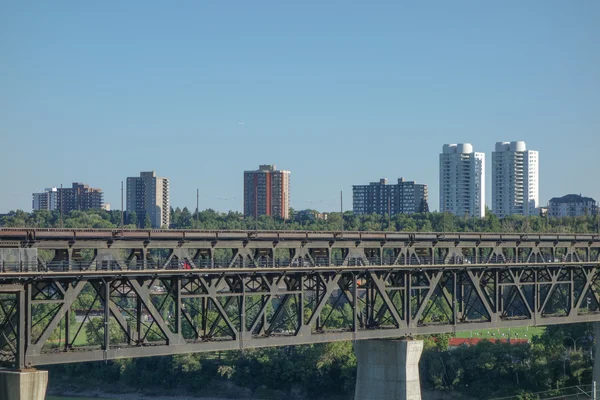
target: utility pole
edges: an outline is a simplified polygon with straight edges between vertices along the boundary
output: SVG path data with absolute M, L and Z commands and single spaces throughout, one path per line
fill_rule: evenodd
M 527 198 L 526 207 L 526 220 L 525 229 L 525 233 L 528 233 L 529 229 L 529 197 Z
M 388 192 L 388 230 L 390 230 L 391 224 L 391 197 Z
M 472 216 L 473 232 L 476 232 L 476 225 L 475 227 L 476 221 L 476 215 L 475 200 L 475 196 L 472 196 Z
M 600 235 L 600 201 L 598 201 L 596 206 L 596 210 L 597 228 L 597 234 Z
M 121 230 L 123 230 L 124 226 L 124 188 L 123 181 L 121 181 Z
M 546 214 L 546 233 L 550 232 L 549 231 L 549 215 L 550 213 L 549 202 L 547 203 Z
M 60 190 L 60 196 L 59 194 L 60 203 L 59 208 L 60 206 L 60 227 L 62 230 L 63 226 L 63 186 L 61 183 Z
M 198 224 L 199 204 L 199 189 L 197 189 L 197 193 L 196 212 L 196 228 L 198 228 Z
M 256 185 L 255 186 L 255 225 L 255 231 L 257 231 L 258 215 L 258 189 Z
M 340 191 L 340 204 L 341 222 L 341 231 L 343 234 L 344 230 L 344 224 L 343 207 L 343 193 L 344 192 Z
M 443 231 L 445 234 L 446 230 L 446 212 L 444 209 L 443 214 Z

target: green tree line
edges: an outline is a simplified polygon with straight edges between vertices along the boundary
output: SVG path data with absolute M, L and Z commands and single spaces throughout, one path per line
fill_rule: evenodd
M 488 210 L 484 218 L 468 218 L 446 213 L 433 212 L 410 214 L 400 214 L 391 216 L 374 214 L 357 216 L 350 211 L 342 213 L 328 213 L 326 219 L 315 218 L 311 213 L 297 213 L 292 210 L 292 217 L 288 220 L 267 216 L 261 216 L 256 219 L 244 216 L 238 212 L 221 213 L 210 209 L 192 213 L 186 207 L 171 209 L 171 229 L 286 230 L 333 231 L 341 230 L 368 231 L 451 232 L 525 232 L 586 233 L 597 232 L 600 228 L 600 223 L 597 216 L 566 217 L 560 218 L 533 216 L 527 218 L 523 216 L 511 216 L 500 219 Z M 66 228 L 94 228 L 115 229 L 121 227 L 121 211 L 87 210 L 70 212 L 62 217 L 62 226 Z M 40 210 L 28 213 L 17 209 L 0 218 L 0 225 L 7 227 L 23 227 L 56 228 L 61 227 L 61 217 L 57 211 Z M 150 221 L 148 216 L 141 222 L 135 213 L 131 213 L 124 217 L 125 229 L 150 228 Z

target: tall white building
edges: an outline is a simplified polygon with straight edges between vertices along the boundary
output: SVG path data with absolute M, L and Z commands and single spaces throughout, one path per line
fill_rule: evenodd
M 58 189 L 55 187 L 51 188 L 47 188 L 42 192 L 32 194 L 33 199 L 32 202 L 32 206 L 33 210 L 54 210 L 58 209 Z
M 473 152 L 473 146 L 469 143 L 462 144 L 445 144 L 440 155 L 440 211 L 452 213 L 456 215 L 469 217 L 476 216 L 481 218 L 485 217 L 485 153 Z
M 539 204 L 539 158 L 538 151 L 527 150 L 525 141 L 514 141 L 512 142 L 496 142 L 495 150 L 492 154 L 492 211 L 500 218 L 511 215 L 536 215 Z
M 146 216 L 148 214 L 152 228 L 168 227 L 170 223 L 170 210 L 169 187 L 169 182 L 167 178 L 156 177 L 155 171 L 149 172 L 141 172 L 139 177 L 127 177 L 126 206 L 129 219 L 132 212 L 136 213 L 139 227 L 145 227 Z

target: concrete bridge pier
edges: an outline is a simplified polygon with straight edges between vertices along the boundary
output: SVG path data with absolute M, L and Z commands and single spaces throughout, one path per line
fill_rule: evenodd
M 363 340 L 355 342 L 355 351 L 357 358 L 357 376 L 354 400 L 421 400 L 421 392 L 418 366 L 423 348 L 423 340 Z
M 0 370 L 0 399 L 5 400 L 44 400 L 46 395 L 46 391 L 48 380 L 48 371 L 42 371 L 33 369 L 23 370 Z

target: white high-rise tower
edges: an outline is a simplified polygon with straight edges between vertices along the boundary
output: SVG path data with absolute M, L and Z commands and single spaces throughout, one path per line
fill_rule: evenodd
M 532 215 L 536 213 L 536 209 L 539 205 L 539 174 L 539 158 L 538 151 L 527 150 L 525 141 L 515 141 L 511 142 L 496 142 L 495 150 L 492 154 L 492 210 L 499 218 L 511 215 Z
M 473 152 L 473 146 L 469 143 L 462 144 L 445 144 L 440 159 L 440 211 L 452 213 L 456 215 L 469 217 L 476 216 L 481 218 L 485 217 L 485 153 Z

